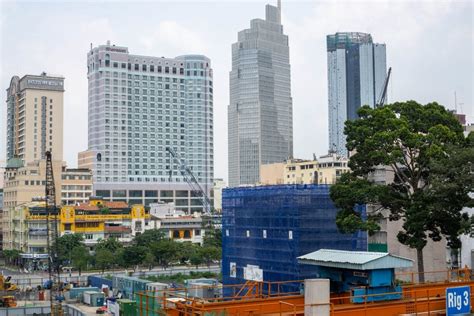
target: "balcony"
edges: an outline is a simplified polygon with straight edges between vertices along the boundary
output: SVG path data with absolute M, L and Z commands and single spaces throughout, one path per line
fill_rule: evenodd
M 132 231 L 130 227 L 122 226 L 105 226 L 104 231 L 106 234 L 109 233 L 131 233 Z

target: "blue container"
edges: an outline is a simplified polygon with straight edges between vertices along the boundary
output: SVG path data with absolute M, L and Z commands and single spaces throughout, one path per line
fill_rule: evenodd
M 112 280 L 108 279 L 98 276 L 88 276 L 88 284 L 91 286 L 95 287 L 102 288 L 102 285 L 107 285 L 110 290 L 113 290 L 113 284 Z

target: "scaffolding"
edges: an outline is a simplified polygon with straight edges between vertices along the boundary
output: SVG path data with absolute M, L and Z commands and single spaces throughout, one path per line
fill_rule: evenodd
M 343 234 L 338 231 L 335 220 L 338 211 L 330 198 L 328 185 L 276 185 L 272 186 L 243 187 L 226 189 L 223 192 L 223 252 L 222 269 L 224 285 L 243 284 L 253 277 L 248 273 L 249 269 L 257 272 L 257 279 L 261 273 L 262 280 L 254 280 L 271 282 L 297 280 L 316 277 L 317 271 L 313 268 L 298 264 L 297 257 L 322 248 L 361 251 L 367 251 L 367 236 L 365 232 L 359 232 L 352 234 Z M 292 292 L 300 290 L 300 284 L 287 283 L 282 290 Z M 357 209 L 365 215 L 365 206 L 361 206 Z

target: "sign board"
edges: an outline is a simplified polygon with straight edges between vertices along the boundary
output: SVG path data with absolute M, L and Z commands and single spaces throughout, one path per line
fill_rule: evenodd
M 230 262 L 230 277 L 235 278 L 237 277 L 236 264 L 235 262 Z
M 243 268 L 244 275 L 244 279 L 252 281 L 258 281 L 262 282 L 263 280 L 263 270 L 258 267 L 259 266 L 251 265 L 247 265 L 247 266 Z
M 446 288 L 446 316 L 454 315 L 469 314 L 470 312 L 470 305 L 471 300 L 470 295 L 471 295 L 470 290 L 470 286 L 464 286 L 460 287 Z

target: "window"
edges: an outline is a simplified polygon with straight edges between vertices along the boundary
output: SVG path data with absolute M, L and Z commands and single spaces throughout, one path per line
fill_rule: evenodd
M 266 239 L 267 237 L 267 231 L 265 230 L 263 230 L 263 238 Z

